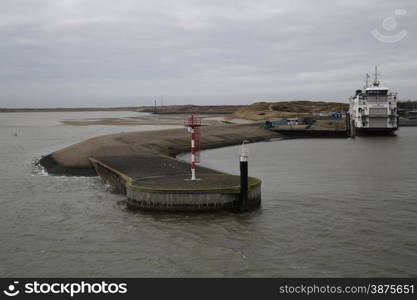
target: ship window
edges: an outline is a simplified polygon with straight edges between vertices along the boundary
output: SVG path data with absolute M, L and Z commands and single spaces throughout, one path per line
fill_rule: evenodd
M 372 96 L 386 96 L 388 92 L 387 90 L 369 90 L 368 92 L 367 90 L 367 95 Z

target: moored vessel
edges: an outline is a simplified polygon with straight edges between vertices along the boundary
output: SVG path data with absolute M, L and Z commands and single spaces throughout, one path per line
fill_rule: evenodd
M 356 90 L 355 95 L 350 98 L 350 106 L 349 110 L 350 122 L 350 133 L 352 136 L 357 135 L 384 135 L 393 134 L 398 128 L 397 99 L 397 94 L 389 91 L 389 88 L 381 86 L 378 76 L 378 71 L 376 66 L 375 71 L 374 78 L 371 84 L 369 84 L 370 76 L 366 73 L 366 82 L 364 88 Z

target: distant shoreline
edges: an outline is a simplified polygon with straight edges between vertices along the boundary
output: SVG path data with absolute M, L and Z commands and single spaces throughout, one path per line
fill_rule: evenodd
M 167 106 L 140 106 L 118 107 L 90 107 L 58 108 L 60 107 L 52 108 L 0 108 L 0 113 L 23 112 L 79 112 L 102 111 L 122 111 L 145 112 L 159 114 L 187 114 L 191 113 L 208 114 L 231 114 L 243 106 L 241 105 L 215 105 L 211 106 L 205 105 L 197 106 L 199 105 L 171 105 Z
M 136 111 L 142 108 L 143 107 L 118 107 L 102 108 L 96 107 L 98 108 L 0 108 L 0 113 L 17 112 L 70 112 L 91 111 Z

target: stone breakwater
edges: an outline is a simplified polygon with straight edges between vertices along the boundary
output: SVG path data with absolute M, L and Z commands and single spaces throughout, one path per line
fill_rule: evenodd
M 179 153 L 189 151 L 190 143 L 189 133 L 184 129 L 173 129 L 148 132 L 140 132 L 116 134 L 96 137 L 68 147 L 43 157 L 39 162 L 49 173 L 71 175 L 98 175 L 116 191 L 127 195 L 129 207 L 146 210 L 171 211 L 215 211 L 229 209 L 245 210 L 258 208 L 261 203 L 261 180 L 249 176 L 248 183 L 247 196 L 242 196 L 240 189 L 240 177 L 203 167 L 197 167 L 197 173 L 201 180 L 189 180 L 190 165 L 173 157 Z M 258 125 L 243 125 L 208 126 L 203 128 L 202 149 L 206 149 L 238 144 L 245 140 L 252 142 L 266 140 L 281 136 L 271 131 L 265 130 Z
M 45 156 L 40 159 L 39 163 L 49 174 L 60 175 L 91 176 L 96 176 L 96 173 L 89 159 L 89 158 L 102 157 L 145 155 L 163 155 L 174 157 L 180 153 L 188 152 L 190 148 L 190 137 L 184 128 L 175 129 L 141 132 L 120 133 L 95 137 L 70 146 L 57 151 Z M 263 141 L 271 139 L 283 137 L 278 133 L 266 130 L 257 124 L 247 124 L 243 125 L 222 125 L 204 126 L 202 129 L 201 149 L 208 149 L 240 144 L 245 139 L 251 142 Z

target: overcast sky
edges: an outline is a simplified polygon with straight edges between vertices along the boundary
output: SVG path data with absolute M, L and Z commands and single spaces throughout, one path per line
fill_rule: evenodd
M 398 91 L 400 99 L 417 99 L 417 1 L 313 0 L 226 0 L 165 0 L 0 0 L 0 107 L 54 107 L 151 105 L 155 99 L 166 104 L 243 104 L 261 101 L 306 100 L 346 101 L 353 92 L 363 84 L 364 74 L 373 70 L 375 63 L 379 66 L 383 83 Z M 379 30 L 375 38 L 371 30 Z

